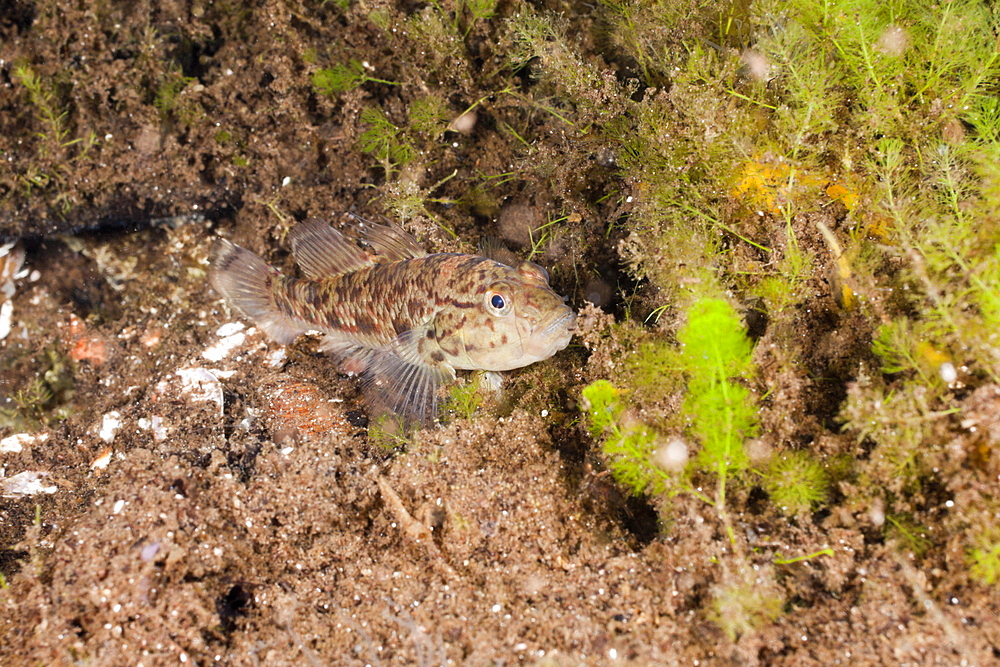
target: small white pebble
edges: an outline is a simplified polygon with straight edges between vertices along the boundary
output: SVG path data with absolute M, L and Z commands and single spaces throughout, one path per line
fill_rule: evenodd
M 115 502 L 113 507 L 113 511 L 112 513 L 116 515 L 120 513 L 124 507 L 125 503 L 124 499 L 120 499 Z
M 950 362 L 943 362 L 939 368 L 939 374 L 942 380 L 947 384 L 951 384 L 957 380 L 957 371 L 954 365 Z
M 654 455 L 654 460 L 658 466 L 665 470 L 672 472 L 678 472 L 682 471 L 688 462 L 689 452 L 687 443 L 681 437 L 673 437 L 666 443 L 655 450 Z

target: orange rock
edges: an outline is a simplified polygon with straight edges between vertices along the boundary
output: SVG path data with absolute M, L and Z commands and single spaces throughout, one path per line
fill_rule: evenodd
M 88 335 L 77 339 L 70 351 L 69 356 L 77 362 L 85 361 L 95 366 L 103 364 L 108 359 L 108 350 L 106 342 L 98 336 Z
M 314 439 L 330 432 L 337 432 L 347 435 L 355 431 L 346 418 L 341 407 L 343 403 L 334 403 L 312 383 L 296 379 L 286 379 L 269 384 L 265 389 L 268 401 L 268 415 L 272 423 L 272 428 L 276 433 L 280 431 L 285 437 Z

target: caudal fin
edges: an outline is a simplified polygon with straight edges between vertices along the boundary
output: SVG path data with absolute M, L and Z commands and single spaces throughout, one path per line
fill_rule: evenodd
M 279 344 L 290 344 L 298 336 L 310 328 L 293 320 L 279 311 L 274 302 L 272 286 L 275 280 L 281 277 L 280 273 L 255 254 L 224 239 L 217 238 L 211 253 L 210 281 L 213 288 L 224 297 L 230 306 L 252 321 Z

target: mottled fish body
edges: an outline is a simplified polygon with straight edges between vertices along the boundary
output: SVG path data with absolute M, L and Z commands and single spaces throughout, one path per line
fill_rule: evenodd
M 340 358 L 342 371 L 363 375 L 366 396 L 374 412 L 395 414 L 424 424 L 435 417 L 439 386 L 454 379 L 456 370 L 505 371 L 546 359 L 567 346 L 575 326 L 575 314 L 549 286 L 546 271 L 531 262 L 507 263 L 479 255 L 446 253 L 427 254 L 412 237 L 397 227 L 368 224 L 358 225 L 359 239 L 348 238 L 319 219 L 297 225 L 290 234 L 292 253 L 305 278 L 299 279 L 282 274 L 249 251 L 219 238 L 213 251 L 211 283 L 233 308 L 251 320 L 277 342 L 286 345 L 310 330 L 322 333 L 321 349 Z

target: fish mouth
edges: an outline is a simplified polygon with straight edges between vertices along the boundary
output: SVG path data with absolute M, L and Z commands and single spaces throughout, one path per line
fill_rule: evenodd
M 554 333 L 558 330 L 561 329 L 571 336 L 577 331 L 577 314 L 566 306 L 566 314 L 554 320 L 544 328 L 543 333 L 548 334 Z
M 557 316 L 547 324 L 535 330 L 535 331 L 527 342 L 525 352 L 533 355 L 540 359 L 546 358 L 565 348 L 568 344 L 576 330 L 576 313 L 567 307 L 565 314 Z

